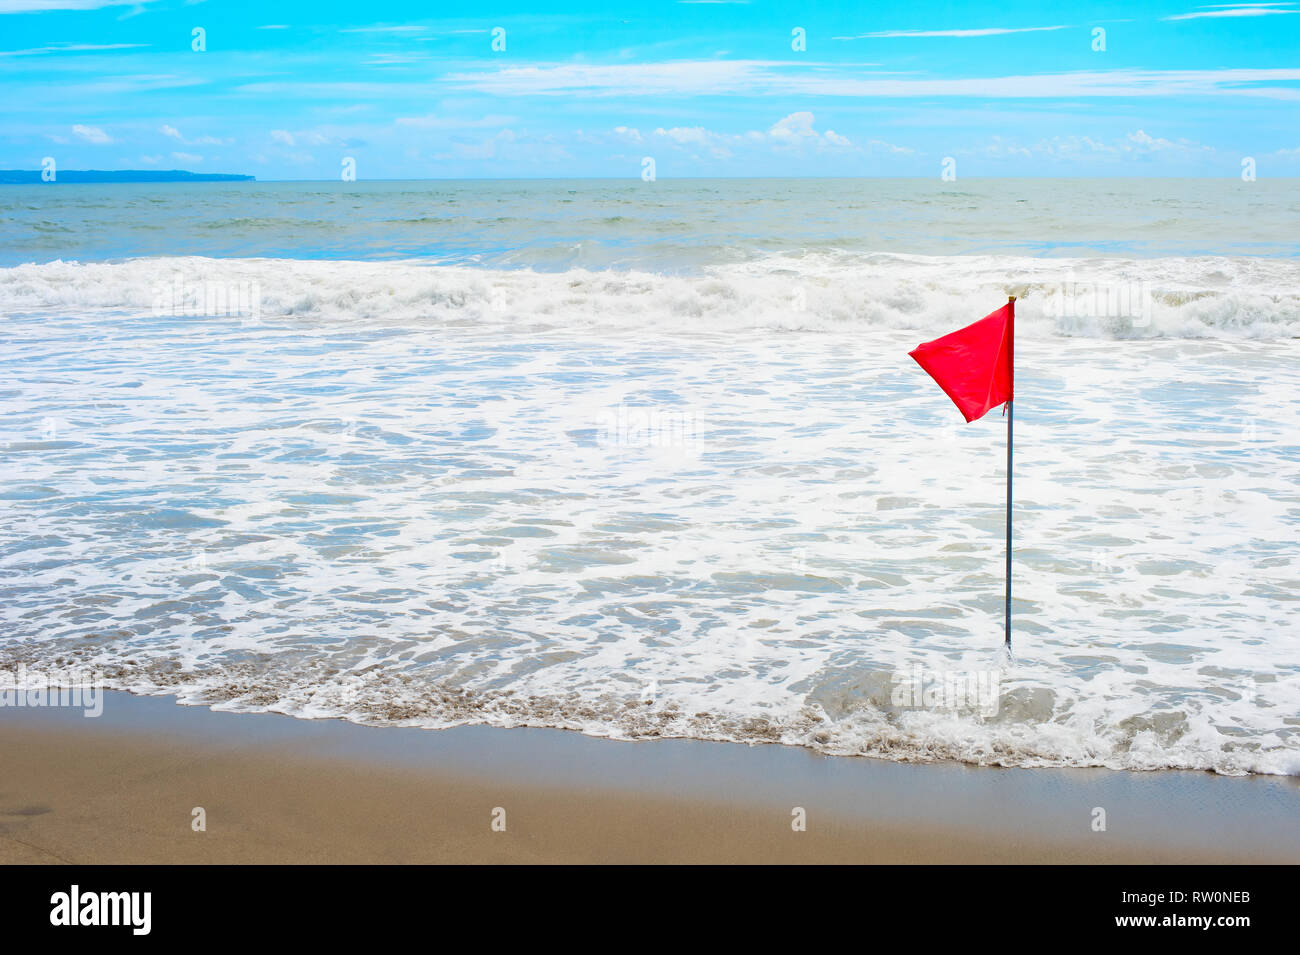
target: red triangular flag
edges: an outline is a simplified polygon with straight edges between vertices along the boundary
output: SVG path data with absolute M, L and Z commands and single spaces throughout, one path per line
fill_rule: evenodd
M 933 341 L 922 344 L 909 353 L 955 403 L 967 422 L 980 418 L 992 408 L 1013 398 L 1013 375 L 1014 304 L 1010 303 L 970 325 Z

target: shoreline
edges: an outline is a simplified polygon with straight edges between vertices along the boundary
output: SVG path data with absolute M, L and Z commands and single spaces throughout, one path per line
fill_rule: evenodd
M 275 714 L 230 713 L 177 704 L 173 698 L 106 691 L 103 716 L 88 720 L 76 709 L 0 709 L 0 759 L 7 770 L 0 797 L 0 863 L 658 862 L 663 863 L 857 862 L 1220 863 L 1300 862 L 1299 778 L 1266 776 L 1226 777 L 1206 772 L 996 768 L 827 756 L 797 747 L 670 739 L 632 742 L 592 738 L 567 730 L 468 726 L 440 730 L 365 726 L 338 720 L 306 720 Z M 792 831 L 795 806 L 804 809 L 807 831 Z M 191 829 L 195 807 L 205 811 L 206 832 Z M 1106 810 L 1106 832 L 1091 830 L 1097 808 Z M 505 809 L 505 832 L 493 831 L 494 810 Z

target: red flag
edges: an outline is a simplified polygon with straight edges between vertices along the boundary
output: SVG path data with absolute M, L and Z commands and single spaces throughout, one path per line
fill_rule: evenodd
M 1013 399 L 1014 300 L 973 324 L 935 340 L 920 345 L 909 353 L 955 403 L 968 422 L 978 419 L 995 406 Z

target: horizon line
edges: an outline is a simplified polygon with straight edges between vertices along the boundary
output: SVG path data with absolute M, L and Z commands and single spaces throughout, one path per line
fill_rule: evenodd
M 343 185 L 356 185 L 362 183 L 438 182 L 511 182 L 532 181 L 577 182 L 581 181 L 642 182 L 641 176 L 450 176 L 367 178 L 344 182 L 337 178 L 261 178 L 245 173 L 198 173 L 185 170 L 155 170 L 117 169 L 113 170 L 63 170 L 58 175 L 91 173 L 112 174 L 148 173 L 155 175 L 174 173 L 204 178 L 146 181 L 60 182 L 58 178 L 50 182 L 7 182 L 0 179 L 0 185 L 155 185 L 176 184 L 199 185 L 228 185 L 308 183 L 339 183 Z M 1075 175 L 999 174 L 965 175 L 953 180 L 943 180 L 931 174 L 899 175 L 864 174 L 858 175 L 817 175 L 675 176 L 659 177 L 648 183 L 682 181 L 882 180 L 935 180 L 954 183 L 972 180 L 1078 180 L 1123 179 L 1234 181 L 1240 179 L 1239 174 L 1207 175 L 1172 175 L 1130 173 L 1121 175 Z M 1286 176 L 1260 176 L 1256 181 L 1283 181 L 1300 179 L 1300 175 Z M 0 169 L 0 176 L 9 173 L 40 174 L 40 169 Z M 219 180 L 207 177 L 232 177 Z

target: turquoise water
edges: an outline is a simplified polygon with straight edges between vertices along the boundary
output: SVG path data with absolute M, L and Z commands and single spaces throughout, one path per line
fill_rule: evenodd
M 1133 256 L 1244 255 L 1282 257 L 1300 256 L 1300 180 L 1074 180 L 780 179 L 776 180 L 555 180 L 495 181 L 7 186 L 0 190 L 0 266 L 59 259 L 85 261 L 182 254 L 222 257 L 373 259 L 421 258 L 441 262 L 557 270 L 579 267 L 687 270 L 787 252 L 890 252 L 934 255 Z
M 1300 271 L 1294 182 L 771 180 L 6 187 L 0 190 L 0 374 L 0 664 L 95 667 L 112 685 L 235 709 L 434 727 L 473 723 L 564 727 L 622 739 L 661 735 L 783 743 L 894 759 L 1300 773 L 1300 401 Z M 968 426 L 906 352 L 997 307 L 1017 294 L 1016 659 L 1001 658 L 1004 426 L 996 414 Z M 897 695 L 901 685 L 944 679 L 993 681 L 993 707 Z

